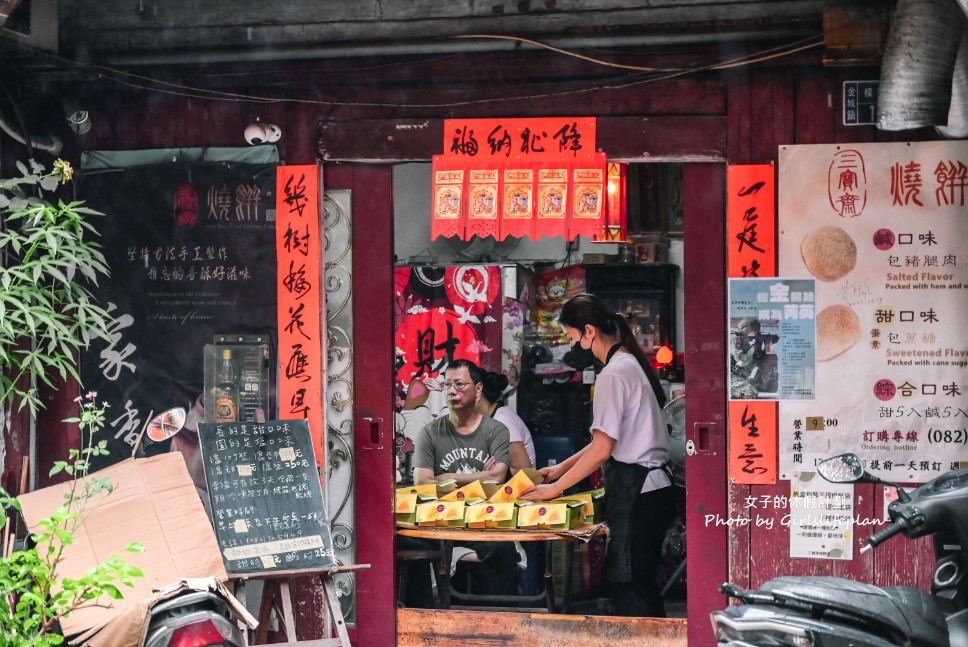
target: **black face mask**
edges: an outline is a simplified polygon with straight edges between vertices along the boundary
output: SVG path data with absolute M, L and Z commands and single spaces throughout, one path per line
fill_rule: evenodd
M 583 370 L 588 367 L 593 366 L 600 366 L 601 362 L 597 359 L 591 350 L 581 348 L 580 340 L 573 344 L 570 351 L 565 354 L 563 361 L 570 366 L 578 370 Z

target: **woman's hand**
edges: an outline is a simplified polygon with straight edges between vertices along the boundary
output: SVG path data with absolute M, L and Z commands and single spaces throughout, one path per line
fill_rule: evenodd
M 546 501 L 557 498 L 561 495 L 561 488 L 556 484 L 552 483 L 548 483 L 535 486 L 521 495 L 520 498 L 524 500 L 537 501 Z
M 544 481 L 547 482 L 558 480 L 563 474 L 565 470 L 563 470 L 563 464 L 559 464 L 544 467 L 539 470 L 544 477 Z

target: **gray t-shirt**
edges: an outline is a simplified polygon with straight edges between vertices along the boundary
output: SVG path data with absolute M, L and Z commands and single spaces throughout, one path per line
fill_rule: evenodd
M 441 416 L 424 426 L 417 435 L 412 462 L 413 467 L 431 469 L 435 475 L 443 473 L 470 473 L 483 471 L 485 462 L 493 456 L 497 462 L 510 466 L 509 447 L 509 431 L 503 424 L 483 415 L 480 424 L 473 432 L 467 435 L 458 434 L 448 416 Z

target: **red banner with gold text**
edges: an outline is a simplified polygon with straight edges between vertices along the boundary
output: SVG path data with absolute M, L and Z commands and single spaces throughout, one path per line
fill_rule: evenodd
M 500 241 L 509 236 L 537 239 L 543 236 L 562 236 L 569 240 L 581 235 L 600 238 L 605 224 L 606 194 L 606 155 L 595 151 L 596 123 L 594 118 L 541 118 L 446 120 L 444 131 L 444 154 L 434 156 L 431 238 L 457 236 L 463 239 L 492 236 Z

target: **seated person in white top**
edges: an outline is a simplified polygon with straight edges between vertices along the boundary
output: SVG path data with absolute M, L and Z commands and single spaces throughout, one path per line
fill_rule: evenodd
M 505 390 L 510 382 L 504 374 L 482 371 L 482 383 L 483 387 L 478 407 L 479 412 L 503 424 L 508 428 L 510 435 L 509 451 L 511 463 L 510 470 L 512 475 L 524 468 L 533 468 L 536 464 L 535 449 L 531 434 L 526 424 L 507 404 L 505 400 Z

